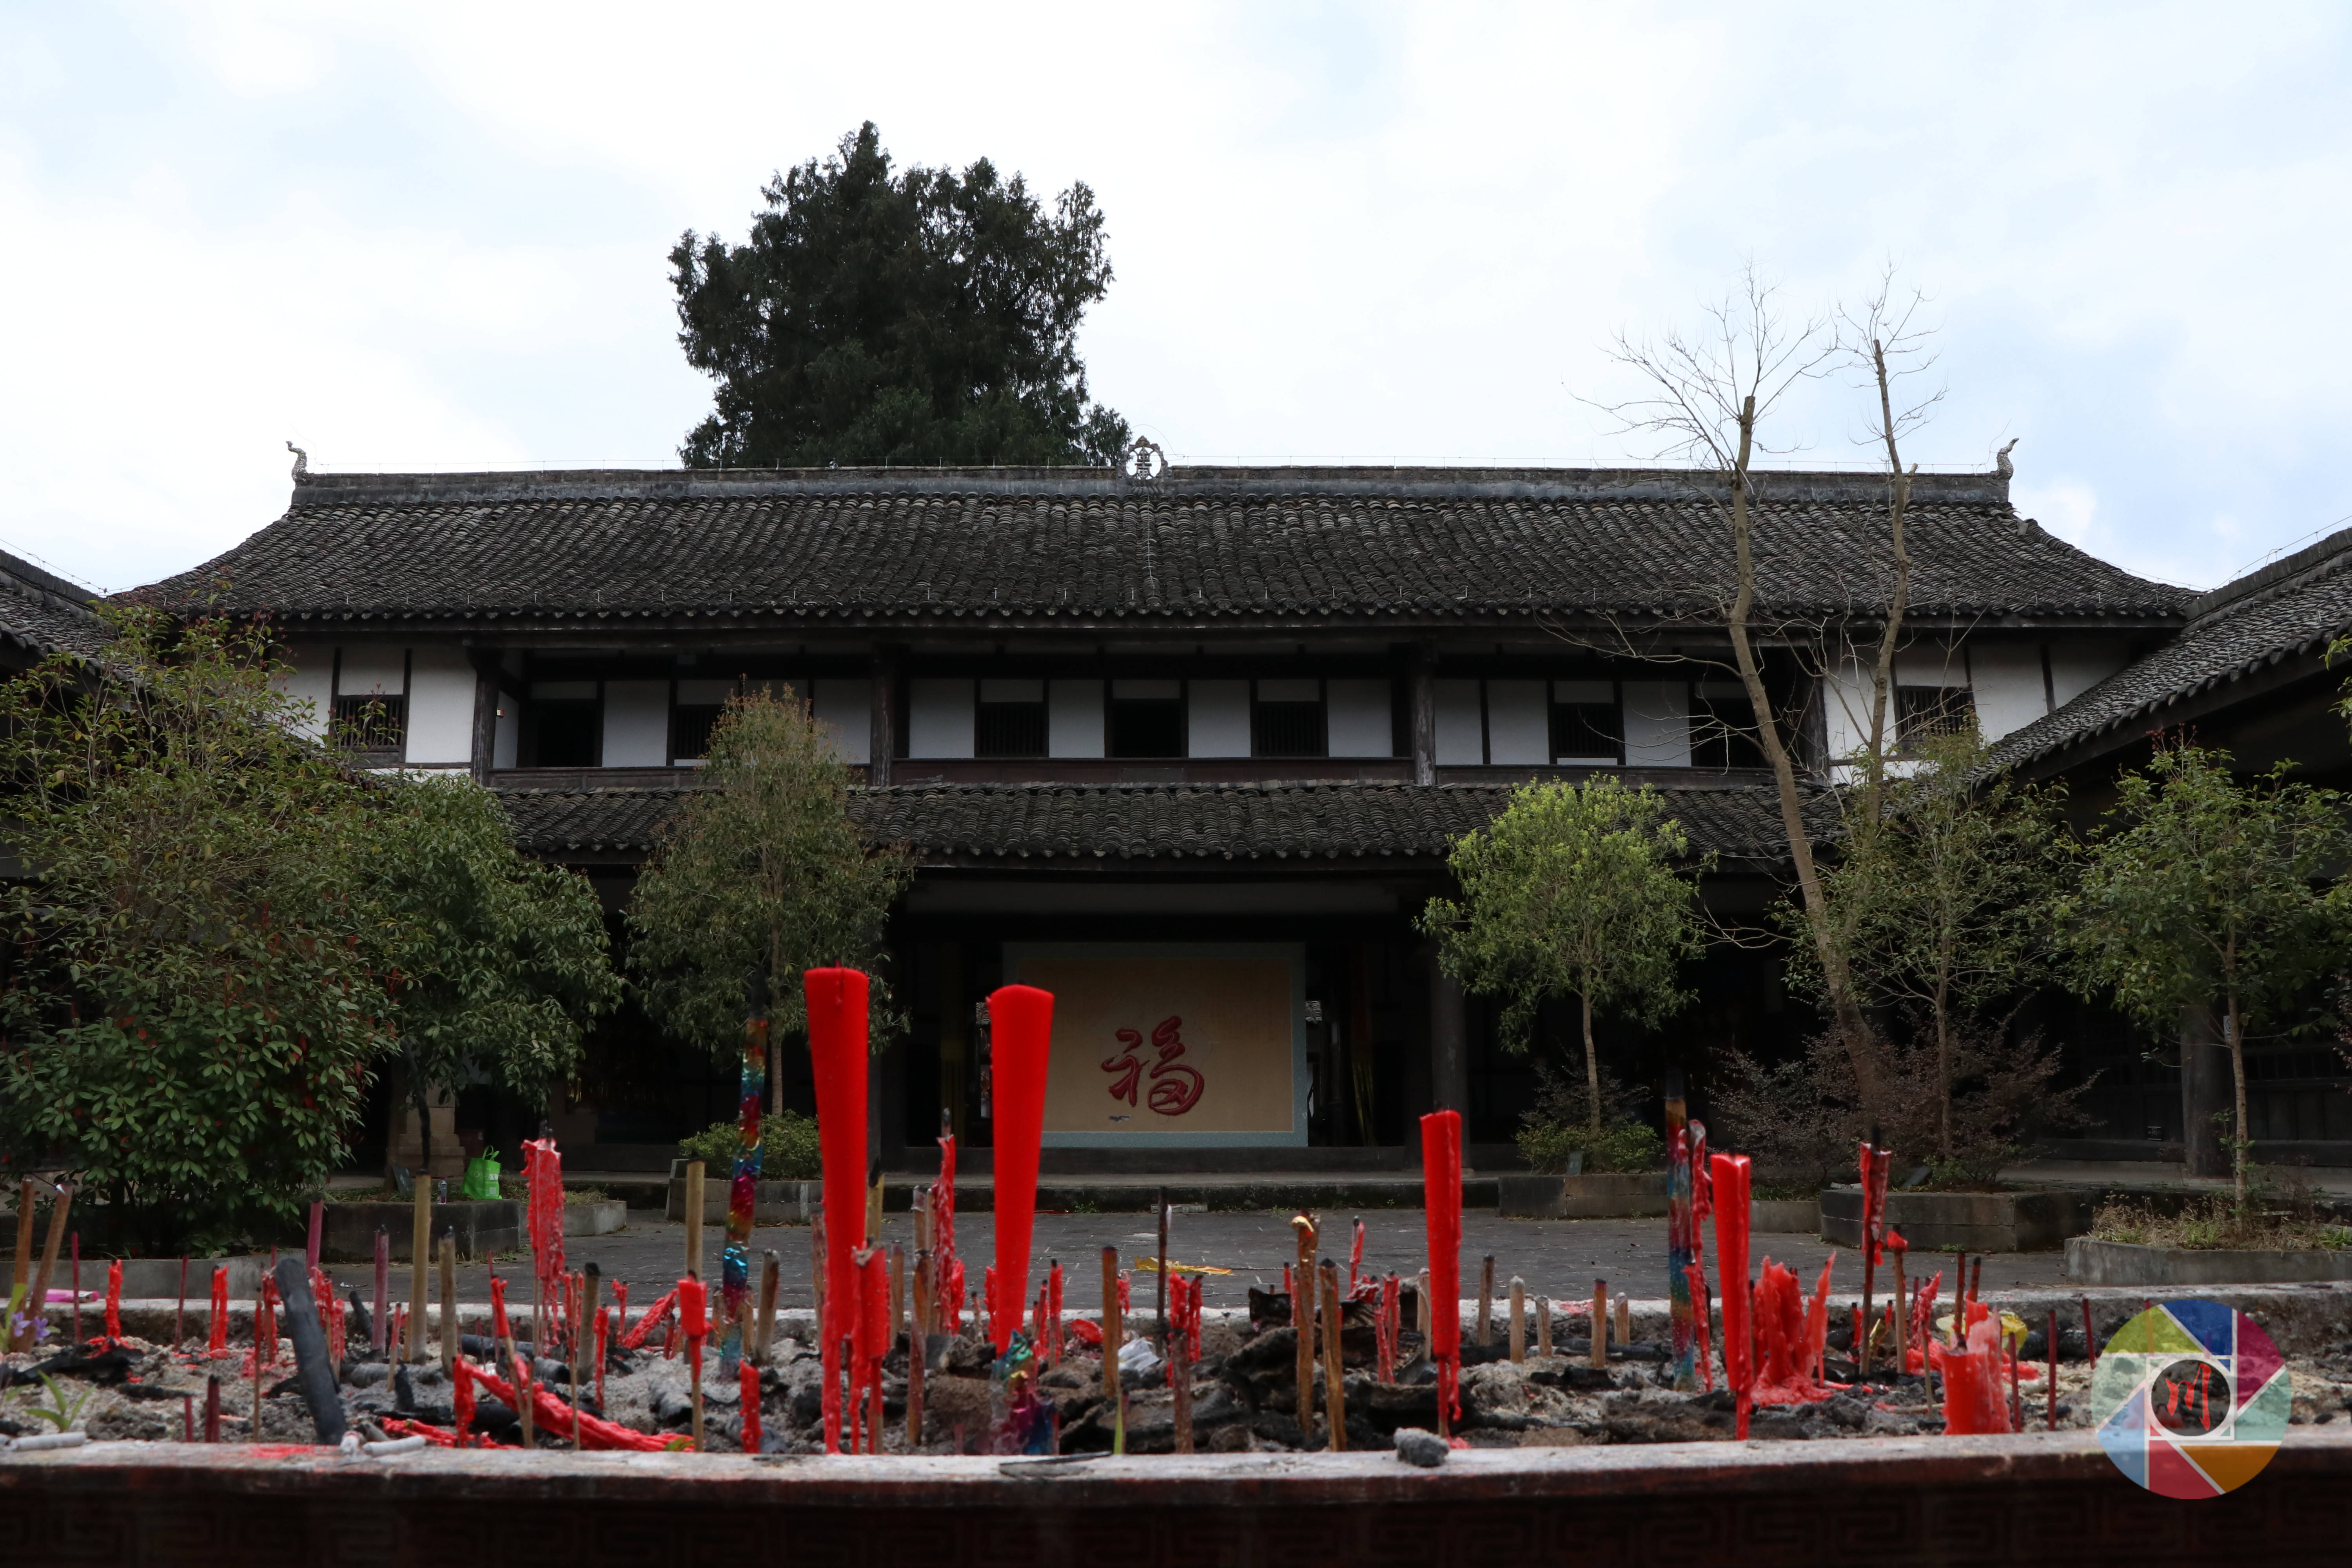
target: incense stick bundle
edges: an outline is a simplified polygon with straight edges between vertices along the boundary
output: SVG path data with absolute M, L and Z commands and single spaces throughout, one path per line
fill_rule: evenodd
M 1315 1404 L 1314 1368 L 1316 1359 L 1315 1338 L 1318 1315 L 1318 1278 L 1315 1264 L 1317 1232 L 1312 1215 L 1301 1213 L 1291 1220 L 1297 1251 L 1291 1307 L 1295 1336 L 1295 1378 L 1297 1393 L 1297 1418 L 1303 1435 L 1310 1432 Z
M 1551 1304 L 1548 1296 L 1538 1298 L 1536 1311 L 1538 1348 L 1538 1356 L 1549 1357 L 1553 1352 Z
M 424 1336 L 427 1308 L 427 1282 L 431 1247 L 431 1180 L 421 1169 L 413 1180 L 414 1205 L 411 1258 L 411 1286 L 408 1332 L 402 1358 L 412 1363 L 424 1359 Z
M 1617 1296 L 1615 1302 L 1615 1330 L 1616 1341 L 1621 1346 L 1631 1343 L 1632 1337 L 1630 1310 L 1631 1297 L 1622 1293 Z
M 1525 1283 L 1521 1277 L 1514 1276 L 1509 1282 L 1509 1359 L 1514 1363 L 1523 1363 L 1526 1358 L 1526 1304 Z
M 461 1330 L 455 1284 L 455 1241 L 453 1234 L 446 1234 L 442 1239 L 439 1256 L 441 1317 L 440 1347 L 444 1375 L 454 1380 Z
M 1495 1258 L 1486 1254 L 1482 1262 L 1478 1303 L 1475 1343 L 1483 1347 L 1491 1342 L 1492 1304 L 1495 1291 Z
M 909 1449 L 920 1447 L 922 1430 L 924 1385 L 932 1298 L 933 1255 L 927 1246 L 918 1250 L 914 1270 L 913 1324 L 910 1331 L 906 1404 L 907 1438 Z
M 1608 1288 L 1605 1279 L 1595 1279 L 1592 1294 L 1589 1347 L 1591 1365 L 1595 1368 L 1605 1368 L 1607 1362 L 1608 1322 L 1607 1319 Z
M 762 1364 L 766 1361 L 772 1342 L 778 1301 L 781 1266 L 778 1254 L 772 1249 L 765 1249 L 763 1256 L 758 1306 L 754 1359 Z
M 1124 1331 L 1118 1296 L 1118 1252 L 1115 1247 L 1106 1246 L 1101 1250 L 1103 1301 L 1102 1321 L 1102 1373 L 1105 1397 L 1113 1410 L 1113 1453 L 1124 1454 L 1124 1403 L 1119 1355 Z

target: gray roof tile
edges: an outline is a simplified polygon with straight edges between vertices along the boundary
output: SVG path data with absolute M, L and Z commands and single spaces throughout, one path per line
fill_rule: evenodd
M 226 586 L 227 606 L 298 616 L 506 620 L 707 616 L 787 625 L 845 618 L 1241 618 L 1300 614 L 1380 620 L 1706 612 L 1728 573 L 1727 531 L 1698 473 L 1652 470 L 1192 469 L 1145 485 L 1092 470 L 306 477 L 288 514 L 212 562 L 146 592 L 184 596 Z M 2018 519 L 1998 476 L 1925 476 L 1912 518 L 1915 614 L 2176 618 L 2186 591 L 2137 578 Z M 1783 614 L 1831 615 L 1871 605 L 1883 592 L 1881 482 L 1865 474 L 1766 475 L 1756 530 L 1765 601 Z

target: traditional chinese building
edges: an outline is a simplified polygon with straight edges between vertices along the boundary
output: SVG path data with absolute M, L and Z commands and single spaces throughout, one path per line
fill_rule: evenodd
M 742 682 L 788 685 L 806 698 L 863 782 L 853 808 L 870 833 L 913 846 L 919 869 L 890 934 L 913 1030 L 881 1059 L 877 1110 L 887 1159 L 918 1160 L 942 1107 L 982 1141 L 980 996 L 1008 980 L 1044 984 L 1059 997 L 1046 1142 L 1065 1169 L 1290 1168 L 1401 1162 L 1410 1118 L 1436 1102 L 1465 1108 L 1474 1144 L 1507 1142 L 1534 1089 L 1530 1063 L 1496 1049 L 1491 1009 L 1438 975 L 1413 916 L 1444 883 L 1443 854 L 1526 780 L 1606 772 L 1660 789 L 1711 866 L 1705 890 L 1720 912 L 1760 915 L 1787 858 L 1777 803 L 1727 666 L 1728 538 L 1707 475 L 1660 470 L 1177 468 L 1155 475 L 1089 469 L 299 475 L 286 515 L 166 590 L 203 590 L 281 627 L 302 695 L 323 713 L 379 713 L 370 741 L 382 765 L 468 771 L 502 794 L 525 847 L 587 872 L 616 910 L 657 828 L 689 790 L 719 702 Z M 1899 722 L 1914 735 L 1969 710 L 1995 737 L 2035 726 L 2174 635 L 2190 596 L 2086 555 L 2016 514 L 1998 473 L 1921 477 L 1911 517 L 1910 643 L 1898 668 Z M 1757 511 L 1763 656 L 1809 780 L 1824 781 L 1854 742 L 1864 689 L 1844 640 L 1873 636 L 1887 587 L 1884 480 L 1844 473 L 1772 474 Z M 724 1115 L 733 1089 L 636 1018 L 602 1032 L 568 1137 L 656 1142 Z M 1605 1047 L 1623 1078 L 1649 1082 L 1730 1042 L 1776 1047 L 1809 1027 L 1769 953 L 1725 948 L 1698 967 L 1696 1005 L 1654 1036 L 1610 1028 Z

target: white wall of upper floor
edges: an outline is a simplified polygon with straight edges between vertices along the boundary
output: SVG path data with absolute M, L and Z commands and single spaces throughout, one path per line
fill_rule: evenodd
M 1161 755 L 1200 759 L 1314 756 L 1371 761 L 1410 754 L 1409 715 L 1402 679 L 1370 674 L 1123 677 L 925 673 L 906 679 L 897 721 L 906 762 L 1028 755 L 1048 760 Z M 399 761 L 418 769 L 471 766 L 478 700 L 493 701 L 490 763 L 649 768 L 689 764 L 698 753 L 698 737 L 736 681 L 691 673 L 527 679 L 519 655 L 507 655 L 508 679 L 488 697 L 465 650 L 456 644 L 299 643 L 289 651 L 288 695 L 309 703 L 307 728 L 318 734 L 332 714 L 375 701 L 398 710 Z M 1748 705 L 1738 683 L 1709 665 L 1664 663 L 1568 670 L 1557 675 L 1440 673 L 1433 682 L 1435 763 L 1442 766 L 1619 765 L 1643 768 L 1722 767 L 1757 760 L 1740 749 Z M 1897 658 L 1896 688 L 1963 692 L 1988 740 L 2039 719 L 2122 666 L 2129 651 L 2120 637 L 1999 636 L 1915 644 Z M 821 674 L 765 679 L 803 693 L 845 762 L 867 763 L 876 689 L 866 677 Z M 1822 735 L 1833 763 L 1860 749 L 1869 731 L 1869 654 L 1850 650 L 1818 688 Z M 565 748 L 560 763 L 541 757 L 560 731 Z M 1134 751 L 1135 736 L 1150 735 L 1158 751 Z M 1026 737 L 1019 752 L 1002 749 L 1006 734 Z

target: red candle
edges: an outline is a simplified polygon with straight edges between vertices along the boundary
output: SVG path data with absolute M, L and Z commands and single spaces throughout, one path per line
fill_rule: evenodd
M 1059 1365 L 1062 1351 L 1063 1277 L 1058 1261 L 1050 1264 L 1047 1279 L 1048 1314 L 1047 1342 L 1053 1364 Z
M 104 1310 L 105 1330 L 109 1342 L 119 1342 L 121 1337 L 120 1312 L 122 1272 L 121 1259 L 110 1260 Z
M 1718 1275 L 1722 1300 L 1724 1352 L 1727 1384 L 1736 1402 L 1737 1437 L 1747 1438 L 1754 1373 L 1750 1352 L 1749 1283 L 1748 1269 L 1750 1206 L 1749 1202 L 1751 1163 L 1748 1156 L 1718 1153 L 1711 1157 L 1711 1205 L 1715 1218 Z
M 849 967 L 806 970 L 803 986 L 819 1118 L 826 1247 L 824 1314 L 820 1346 L 827 1390 L 836 1389 L 845 1371 L 840 1363 L 842 1341 L 849 1334 L 853 1320 L 845 1315 L 855 1299 L 851 1257 L 865 1247 L 868 1039 L 868 978 Z M 827 1452 L 840 1451 L 838 1397 L 830 1400 L 824 1426 Z
M 595 1395 L 600 1415 L 604 1407 L 604 1379 L 612 1315 L 612 1308 L 599 1308 L 594 1327 L 593 1342 L 595 1363 L 594 1378 Z
M 1441 1423 L 1457 1415 L 1460 1330 L 1459 1264 L 1461 1239 L 1461 1121 L 1458 1111 L 1444 1109 L 1421 1118 L 1431 1300 L 1431 1355 L 1438 1372 Z
M 867 1415 L 867 1453 L 880 1454 L 885 1415 L 883 1394 L 883 1364 L 891 1348 L 890 1298 L 887 1258 L 883 1247 L 872 1247 L 863 1268 L 859 1300 L 860 1322 L 865 1349 L 859 1359 L 862 1376 L 858 1393 Z
M 677 1288 L 681 1328 L 687 1342 L 689 1367 L 698 1378 L 704 1342 L 708 1330 L 706 1311 L 706 1287 L 699 1279 L 690 1277 L 680 1280 Z
M 476 1408 L 471 1365 L 460 1353 L 454 1362 L 453 1415 L 458 1447 L 469 1446 Z
M 743 1452 L 755 1455 L 761 1451 L 760 1373 L 753 1360 L 746 1355 L 739 1363 L 740 1414 Z
M 1000 988 L 990 995 L 992 1113 L 994 1129 L 994 1178 L 997 1299 L 991 1303 L 992 1336 L 1000 1357 L 1007 1351 L 1028 1295 L 1034 1215 L 1050 1044 L 1054 996 L 1042 989 L 1016 984 Z

